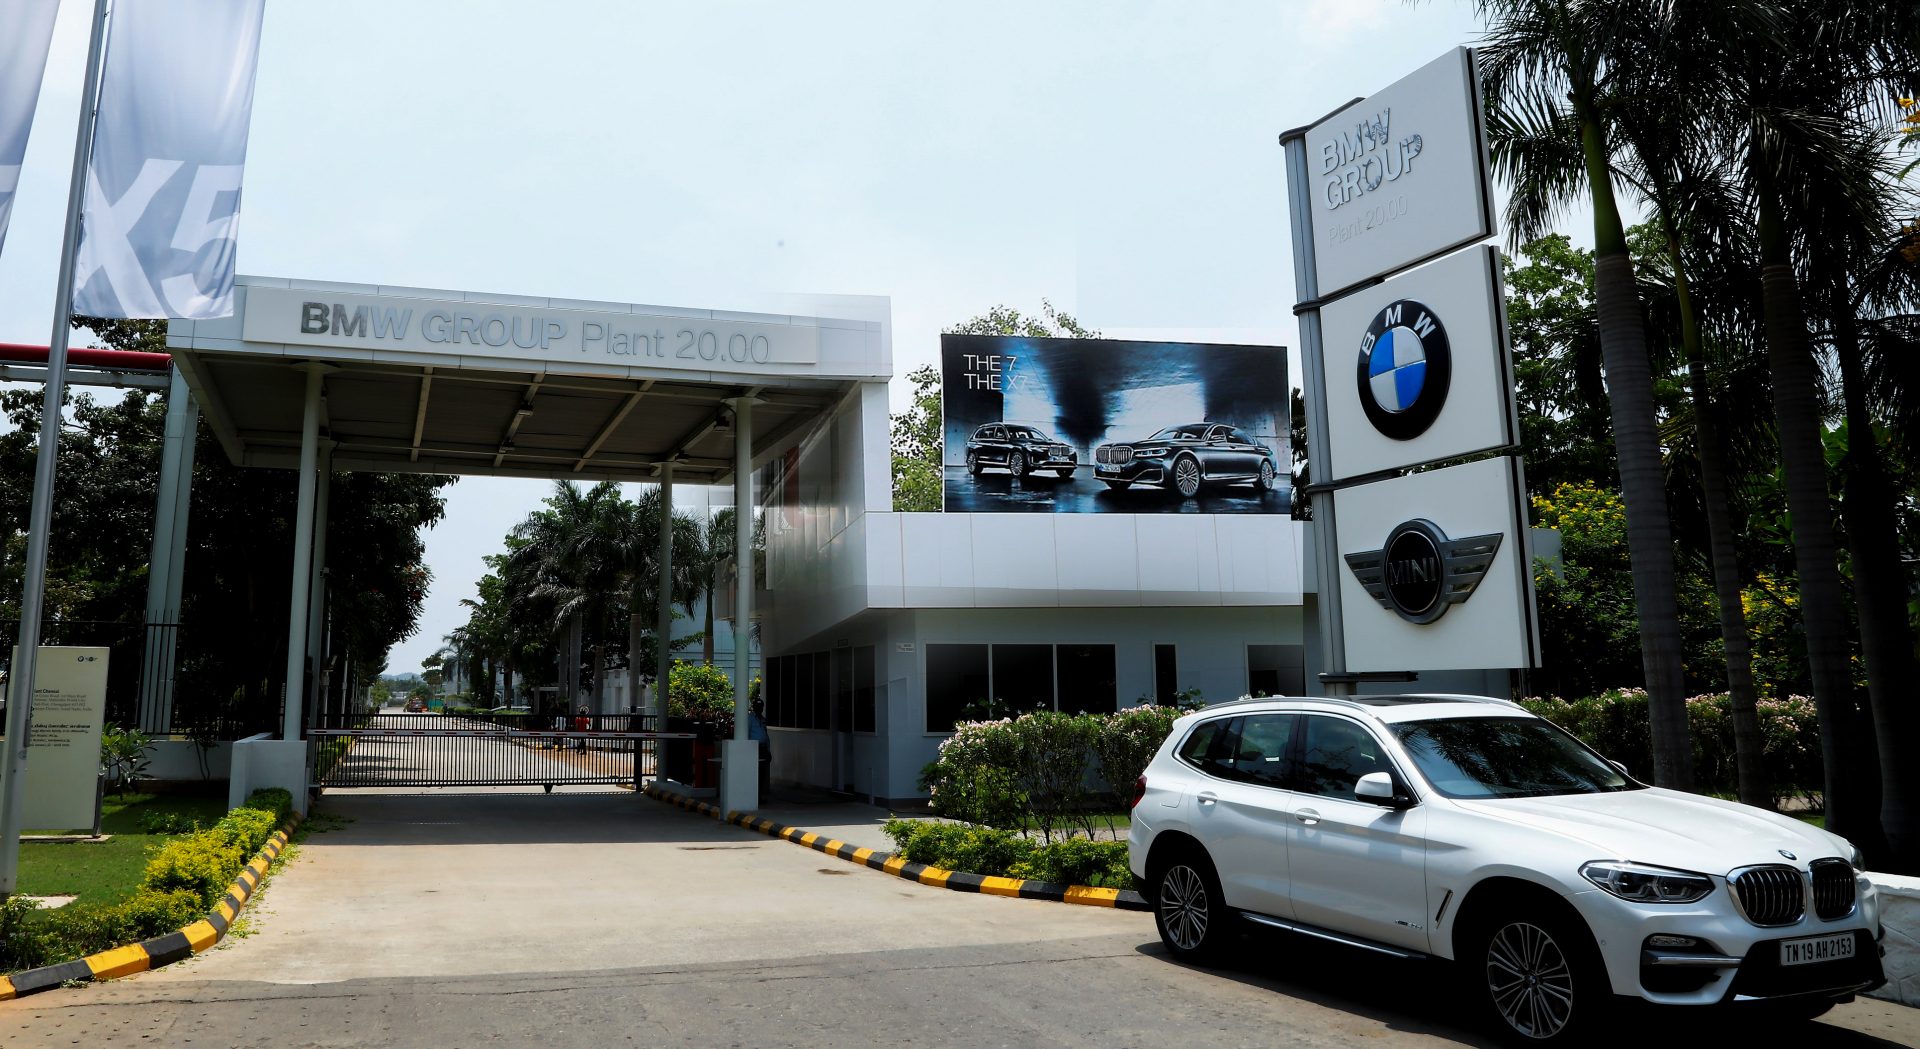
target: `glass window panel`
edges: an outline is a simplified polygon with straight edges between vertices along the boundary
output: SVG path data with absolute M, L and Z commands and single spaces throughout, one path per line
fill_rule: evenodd
M 980 704 L 988 698 L 989 680 L 989 646 L 985 644 L 936 644 L 927 646 L 925 679 L 926 727 L 929 732 L 950 732 L 969 704 Z
M 1305 717 L 1303 750 L 1295 789 L 1323 796 L 1352 799 L 1354 785 L 1360 776 L 1373 772 L 1391 770 L 1380 745 L 1368 731 L 1359 725 L 1336 717 L 1310 715 Z
M 832 710 L 833 696 L 831 685 L 831 658 L 829 653 L 821 652 L 813 655 L 813 694 L 814 698 L 816 727 L 826 729 L 834 727 Z
M 1012 715 L 1029 711 L 1054 709 L 1054 651 L 1051 645 L 1003 645 L 992 645 L 993 698 L 997 701 L 996 708 L 1004 715 Z
M 794 657 L 795 664 L 792 671 L 794 681 L 795 725 L 800 728 L 816 728 L 813 695 L 813 654 L 803 654 Z
M 1248 645 L 1248 674 L 1249 694 L 1256 696 L 1305 695 L 1305 646 L 1291 645 L 1268 645 Z
M 1154 644 L 1155 697 L 1158 703 L 1165 705 L 1172 704 L 1178 691 L 1177 680 L 1177 661 L 1176 646 L 1171 644 Z
M 876 716 L 875 687 L 875 647 L 863 646 L 854 651 L 853 664 L 853 705 L 854 709 L 853 726 L 856 732 L 874 732 Z
M 1296 716 L 1287 714 L 1248 715 L 1242 719 L 1232 761 L 1233 776 L 1238 779 L 1267 786 L 1285 787 L 1289 785 L 1289 753 Z
M 1111 713 L 1115 711 L 1117 700 L 1117 680 L 1115 650 L 1113 645 L 1059 645 L 1057 649 L 1058 693 L 1058 710 L 1068 713 Z

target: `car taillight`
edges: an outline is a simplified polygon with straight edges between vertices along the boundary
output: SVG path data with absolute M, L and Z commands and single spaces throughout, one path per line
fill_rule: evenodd
M 1147 786 L 1147 780 L 1144 774 L 1139 776 L 1136 782 L 1132 799 L 1128 808 L 1136 807 L 1144 797 Z

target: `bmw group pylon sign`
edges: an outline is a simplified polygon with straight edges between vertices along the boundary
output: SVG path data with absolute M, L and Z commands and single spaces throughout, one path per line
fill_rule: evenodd
M 1513 380 L 1501 313 L 1498 250 L 1483 246 L 1463 251 L 1330 302 L 1321 310 L 1330 450 L 1315 460 L 1314 478 L 1345 479 L 1507 447 L 1517 442 L 1517 422 L 1511 396 Z
M 1312 480 L 1310 487 L 1321 583 L 1315 621 L 1328 646 L 1323 680 L 1340 688 L 1376 676 L 1405 681 L 1404 673 L 1537 666 L 1538 642 L 1512 363 L 1506 337 L 1501 254 L 1483 241 L 1495 235 L 1476 57 L 1458 48 L 1372 95 L 1280 137 L 1286 149 Z

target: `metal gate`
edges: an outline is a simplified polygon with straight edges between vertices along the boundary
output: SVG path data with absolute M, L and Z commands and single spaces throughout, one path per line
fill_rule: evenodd
M 557 785 L 632 784 L 657 772 L 660 740 L 692 740 L 692 734 L 655 732 L 653 715 L 539 716 L 523 713 L 385 713 L 324 717 L 309 732 L 310 768 L 315 786 L 331 788 L 538 785 L 550 791 Z

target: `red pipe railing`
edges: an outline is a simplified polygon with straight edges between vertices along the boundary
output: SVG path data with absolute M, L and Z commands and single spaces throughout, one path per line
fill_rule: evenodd
M 92 348 L 70 348 L 67 355 L 69 363 L 85 367 L 125 371 L 165 371 L 170 367 L 171 354 Z M 45 365 L 48 359 L 50 348 L 44 345 L 0 343 L 0 362 L 9 362 Z

